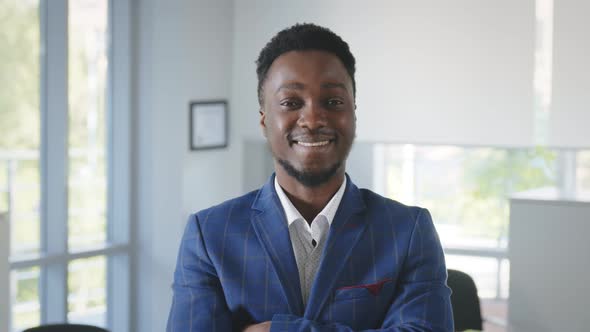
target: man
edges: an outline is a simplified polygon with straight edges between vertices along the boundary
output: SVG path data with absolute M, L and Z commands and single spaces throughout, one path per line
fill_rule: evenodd
M 281 31 L 263 48 L 257 61 L 260 125 L 273 154 L 275 173 L 261 189 L 194 214 L 189 219 L 180 248 L 173 286 L 174 295 L 167 331 L 358 331 L 453 331 L 450 291 L 446 285 L 446 270 L 443 252 L 428 211 L 417 207 L 409 207 L 356 187 L 345 173 L 346 160 L 355 136 L 355 60 L 347 44 L 330 30 L 311 24 L 301 24 Z

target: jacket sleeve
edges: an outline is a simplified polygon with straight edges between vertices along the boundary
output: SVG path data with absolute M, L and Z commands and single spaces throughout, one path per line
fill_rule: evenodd
M 226 303 L 225 299 L 217 273 L 209 257 L 205 247 L 197 214 L 192 214 L 189 219 L 183 235 L 178 255 L 173 284 L 173 299 L 167 325 L 167 332 L 206 331 L 232 331 L 231 315 Z
M 443 251 L 429 212 L 422 208 L 417 217 L 411 237 L 394 299 L 389 308 L 380 328 L 364 331 L 413 332 L 423 331 L 442 332 L 454 332 L 453 317 L 450 299 L 451 290 L 446 286 L 447 273 Z M 299 331 L 328 332 L 346 332 L 353 331 L 350 327 L 336 323 L 329 323 L 325 324 L 290 315 L 274 315 L 271 327 L 271 332 L 280 332 L 285 331 L 292 332 Z

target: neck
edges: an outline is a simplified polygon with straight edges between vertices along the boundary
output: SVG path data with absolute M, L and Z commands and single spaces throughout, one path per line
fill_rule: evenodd
M 277 180 L 279 184 L 296 209 L 298 210 L 308 223 L 311 223 L 327 204 L 338 190 L 342 184 L 345 176 L 344 171 L 344 167 L 340 170 L 326 182 L 318 186 L 312 187 L 308 187 L 302 184 L 282 170 L 282 166 L 275 167 Z

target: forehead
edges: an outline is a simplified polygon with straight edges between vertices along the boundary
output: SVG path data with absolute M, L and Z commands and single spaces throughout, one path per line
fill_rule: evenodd
M 304 51 L 293 51 L 287 52 L 276 58 L 269 70 L 264 85 L 271 88 L 277 88 L 286 83 L 301 83 L 305 85 L 320 85 L 326 83 L 339 83 L 344 84 L 351 89 L 352 81 L 340 59 L 335 55 L 325 51 L 308 50 Z

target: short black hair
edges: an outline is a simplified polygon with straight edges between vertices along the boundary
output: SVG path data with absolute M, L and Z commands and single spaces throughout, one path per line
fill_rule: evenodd
M 347 43 L 339 36 L 327 28 L 309 23 L 296 24 L 277 33 L 265 46 L 261 51 L 257 60 L 256 59 L 258 82 L 258 96 L 259 104 L 262 104 L 262 87 L 268 71 L 275 59 L 285 53 L 292 51 L 297 51 L 314 50 L 325 51 L 333 54 L 339 58 L 351 78 L 353 87 L 353 96 L 356 95 L 355 72 L 355 59 L 351 52 Z

